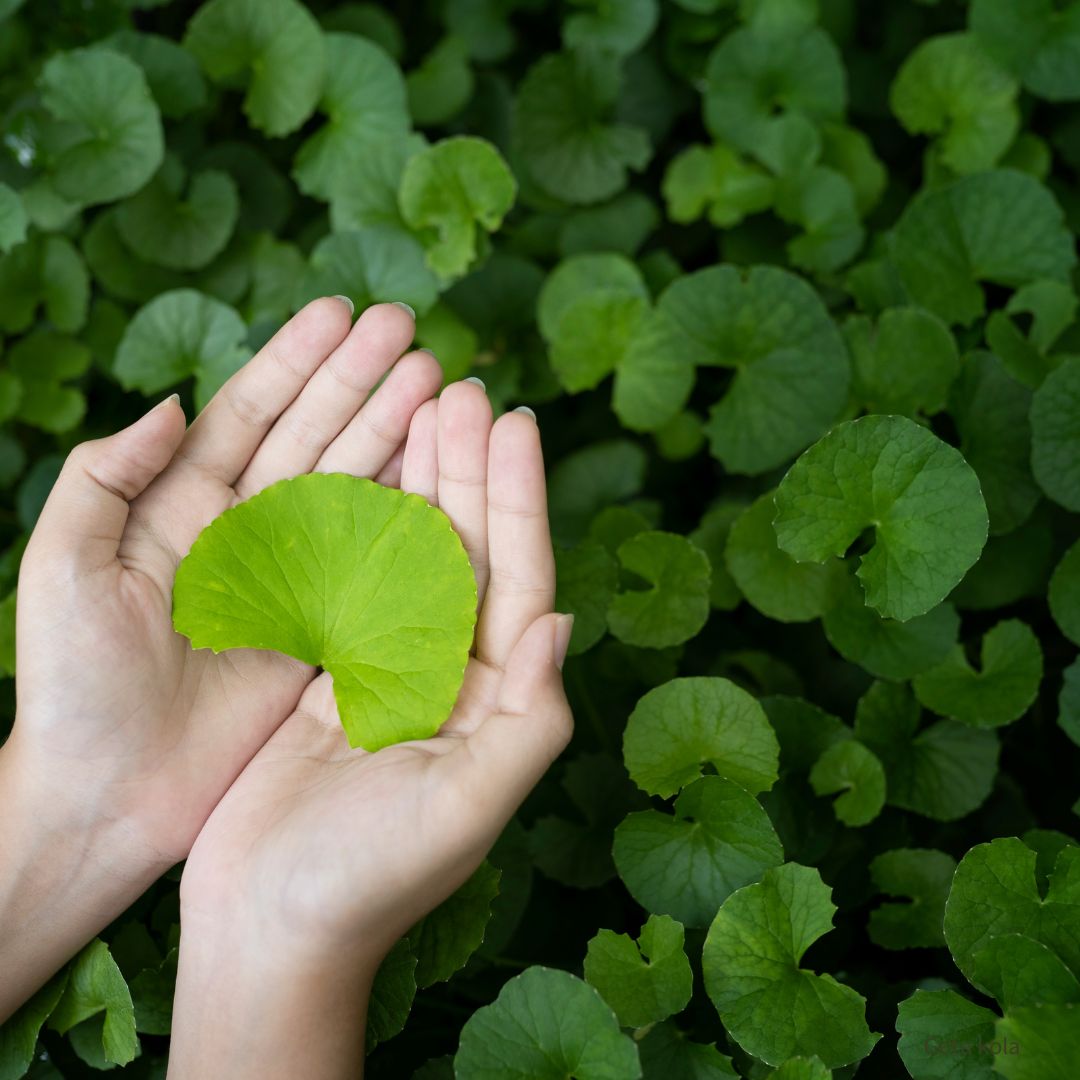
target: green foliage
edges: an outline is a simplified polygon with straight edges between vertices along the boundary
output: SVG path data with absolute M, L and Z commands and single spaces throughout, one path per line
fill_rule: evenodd
M 463 547 L 445 515 L 417 497 L 341 474 L 313 474 L 277 483 L 216 519 L 202 533 L 176 571 L 173 623 L 197 647 L 219 651 L 238 647 L 273 649 L 325 669 L 333 676 L 335 698 L 350 745 L 374 751 L 393 742 L 430 737 L 448 717 L 460 688 L 475 620 L 476 584 Z M 340 520 L 351 521 L 351 545 L 339 543 Z M 416 668 L 418 650 L 424 666 Z M 357 573 L 358 558 L 366 573 Z
M 573 743 L 466 885 L 410 931 L 379 970 L 368 1024 L 371 1077 L 811 1078 L 829 1077 L 1071 1080 L 1076 1070 L 1080 725 L 1080 344 L 1076 268 L 1080 6 L 1075 0 L 445 0 L 357 3 L 334 0 L 62 0 L 0 3 L 0 673 L 14 675 L 16 584 L 26 537 L 71 446 L 125 426 L 174 390 L 191 418 L 283 321 L 314 296 L 346 294 L 357 306 L 402 301 L 417 311 L 417 345 L 435 351 L 447 380 L 479 375 L 498 413 L 525 403 L 537 412 L 547 458 L 559 609 L 577 616 L 564 676 L 577 724 Z M 427 561 L 386 598 L 393 610 L 453 593 L 454 647 L 428 649 L 415 696 L 386 690 L 404 660 L 346 678 L 349 640 L 319 641 L 325 603 L 358 605 L 363 582 L 317 597 L 296 553 L 315 537 L 319 566 L 346 580 L 324 499 L 281 509 L 276 545 L 235 537 L 226 615 L 254 601 L 263 642 L 333 666 L 352 734 L 378 742 L 434 729 L 455 694 L 472 618 L 471 584 L 458 551 L 446 573 L 433 553 L 453 537 L 414 535 Z M 86 1076 L 137 1053 L 116 1075 L 164 1076 L 177 950 L 176 875 L 168 876 L 0 1029 L 0 1076 Z M 234 515 L 259 513 L 259 502 L 226 515 L 197 547 L 196 562 Z M 386 703 L 357 722 L 354 700 L 374 690 Z M 213 646 L 258 644 L 239 623 Z M 11 681 L 4 684 L 0 741 L 15 707 Z M 192 610 L 182 569 L 176 610 Z

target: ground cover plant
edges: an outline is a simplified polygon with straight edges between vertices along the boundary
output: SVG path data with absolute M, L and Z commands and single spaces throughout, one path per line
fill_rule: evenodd
M 530 404 L 544 434 L 561 609 L 577 614 L 565 675 L 578 726 L 573 743 L 463 889 L 411 931 L 381 968 L 369 1023 L 369 1076 L 609 1080 L 897 1078 L 1073 1080 L 1080 1057 L 1080 387 L 1075 235 L 1080 222 L 1080 3 L 1052 0 L 416 0 L 340 4 L 289 0 L 0 0 L 0 666 L 11 674 L 19 555 L 67 449 L 123 425 L 175 389 L 191 415 L 285 318 L 315 295 L 409 303 L 448 380 L 479 375 L 498 409 Z M 0 1030 L 0 1077 L 164 1076 L 178 935 L 178 870 L 172 871 Z M 400 715 L 376 739 L 401 737 Z

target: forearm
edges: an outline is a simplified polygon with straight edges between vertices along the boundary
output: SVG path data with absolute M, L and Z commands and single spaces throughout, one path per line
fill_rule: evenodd
M 376 964 L 345 954 L 323 960 L 298 955 L 274 935 L 259 933 L 250 917 L 237 927 L 218 925 L 208 929 L 182 917 L 181 942 L 168 1075 L 169 1080 L 203 1080 L 214 1075 L 237 1080 L 292 1080 L 299 1075 L 314 1080 L 360 1080 L 363 1068 L 366 1012 Z
M 145 857 L 126 822 L 111 820 L 95 806 L 93 794 L 86 792 L 86 804 L 81 807 L 78 798 L 63 798 L 41 781 L 38 763 L 30 761 L 13 739 L 0 748 L 0 969 L 0 1023 L 9 1016 L 90 940 L 122 912 L 167 868 Z

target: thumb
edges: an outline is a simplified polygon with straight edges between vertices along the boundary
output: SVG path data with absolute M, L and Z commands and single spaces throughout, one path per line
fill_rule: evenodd
M 49 558 L 65 560 L 79 573 L 93 572 L 109 564 L 115 557 L 128 518 L 129 502 L 141 493 L 170 462 L 185 432 L 185 419 L 178 395 L 172 395 L 130 426 L 109 437 L 80 444 L 71 451 L 42 510 L 31 539 L 30 550 L 41 549 Z
M 448 762 L 458 758 L 457 767 L 473 769 L 472 783 L 481 784 L 493 813 L 509 818 L 568 743 L 573 731 L 573 717 L 564 689 L 561 669 L 573 624 L 573 616 L 550 613 L 539 617 L 528 627 L 507 659 L 497 701 L 497 711 L 467 738 L 468 753 L 448 755 Z

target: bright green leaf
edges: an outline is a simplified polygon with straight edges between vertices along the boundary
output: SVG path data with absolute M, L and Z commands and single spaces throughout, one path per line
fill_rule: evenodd
M 989 991 L 1006 1013 L 1019 1006 L 1050 1004 L 1080 1003 L 1080 981 L 1046 945 L 1020 933 L 1006 933 L 993 936 L 973 957 L 974 982 Z
M 463 275 L 478 255 L 478 234 L 496 231 L 513 205 L 517 188 L 516 181 L 497 149 L 485 140 L 469 136 L 457 136 L 442 141 L 414 155 L 406 164 L 399 192 L 401 215 L 410 227 L 426 236 L 425 230 L 435 230 L 431 240 L 425 239 L 428 265 L 445 281 Z
M 991 1067 L 995 1060 L 990 1047 L 994 1032 L 995 1013 L 972 1002 L 949 989 L 933 990 L 917 989 L 911 997 L 900 1003 L 896 1025 L 900 1037 L 897 1050 L 911 1076 L 923 1080 L 993 1080 L 995 1074 Z
M 0 254 L 5 254 L 25 240 L 29 223 L 29 218 L 20 195 L 9 186 L 0 181 Z
M 1002 1047 L 1002 1053 L 995 1057 L 995 1072 L 1007 1080 L 1073 1080 L 1076 1062 L 1080 1059 L 1080 1004 L 1056 1004 L 1052 1005 L 1019 1007 L 995 1022 L 995 1042 Z
M 328 670 L 334 678 L 334 694 L 350 745 L 373 751 L 390 743 L 433 736 L 449 714 L 460 688 L 475 621 L 476 584 L 467 556 L 447 518 L 419 497 L 341 474 L 310 474 L 276 484 L 219 517 L 200 536 L 177 570 L 174 592 L 174 625 L 198 648 L 221 650 L 239 647 L 273 649 Z

